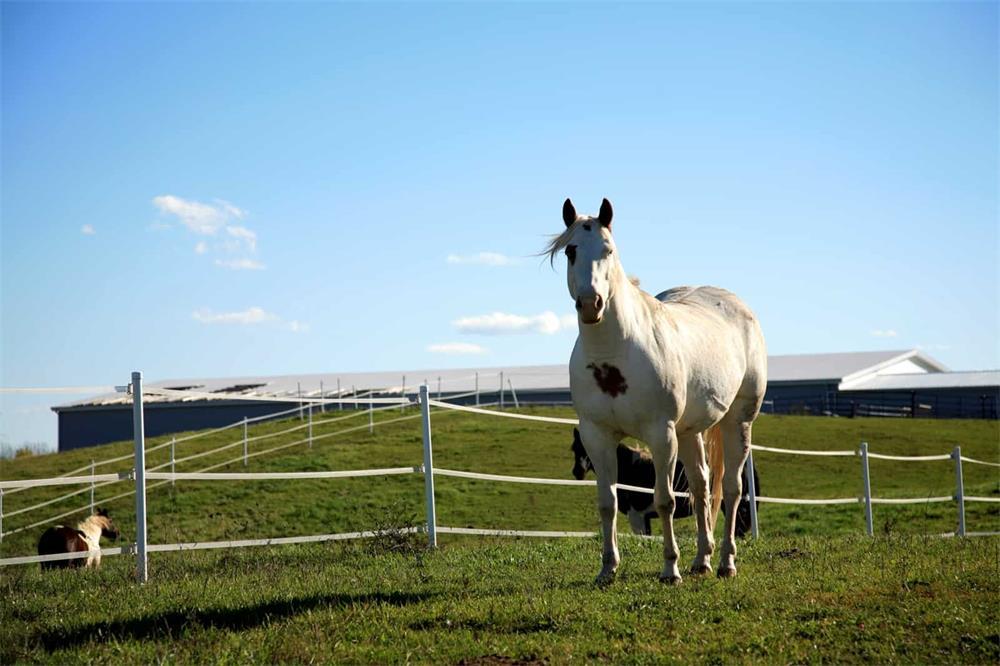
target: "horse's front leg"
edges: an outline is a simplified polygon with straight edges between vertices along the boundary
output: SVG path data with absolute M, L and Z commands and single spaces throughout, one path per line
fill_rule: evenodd
M 711 559 L 714 549 L 714 540 L 710 528 L 712 520 L 709 514 L 709 471 L 706 459 L 703 439 L 700 433 L 689 433 L 679 437 L 679 448 L 678 453 L 688 480 L 690 503 L 695 518 L 698 535 L 698 552 L 691 566 L 691 573 L 697 575 L 711 573 Z
M 617 542 L 616 522 L 617 514 L 617 496 L 615 490 L 617 479 L 617 460 L 616 456 L 617 440 L 614 433 L 589 422 L 581 421 L 579 428 L 584 446 L 591 461 L 597 478 L 597 504 L 602 526 L 602 567 L 595 582 L 599 584 L 606 584 L 613 580 L 620 561 L 620 557 Z
M 674 422 L 669 422 L 664 426 L 658 426 L 646 435 L 646 441 L 651 449 L 655 470 L 654 505 L 661 519 L 664 544 L 664 566 L 660 576 L 661 581 L 672 584 L 680 583 L 681 578 L 678 566 L 679 551 L 674 534 L 673 525 L 673 515 L 676 505 L 672 484 L 677 456 L 678 445 Z

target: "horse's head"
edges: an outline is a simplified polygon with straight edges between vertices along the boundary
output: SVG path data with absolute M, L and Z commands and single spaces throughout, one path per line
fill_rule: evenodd
M 613 213 L 611 203 L 604 198 L 597 217 L 587 216 L 578 216 L 570 199 L 566 199 L 563 208 L 563 220 L 567 229 L 550 243 L 548 250 L 550 257 L 554 257 L 559 250 L 563 250 L 567 258 L 567 282 L 570 295 L 574 301 L 580 322 L 585 325 L 596 324 L 600 322 L 613 295 L 612 290 L 620 265 L 614 255 L 615 247 L 611 232 L 611 225 Z
M 116 527 L 105 509 L 98 509 L 95 515 L 97 524 L 101 527 L 101 536 L 113 541 L 118 539 L 119 533 Z
M 593 466 L 587 454 L 582 442 L 578 429 L 574 428 L 574 437 L 571 449 L 574 455 L 574 464 L 572 472 L 573 476 L 578 480 L 583 480 L 587 472 L 593 470 Z

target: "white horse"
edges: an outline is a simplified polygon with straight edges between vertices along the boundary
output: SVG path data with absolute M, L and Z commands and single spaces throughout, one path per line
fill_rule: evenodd
M 561 249 L 566 253 L 568 289 L 578 311 L 579 333 L 569 364 L 571 392 L 585 448 L 594 465 L 598 483 L 598 508 L 602 523 L 603 555 L 598 583 L 612 581 L 620 561 L 616 528 L 616 448 L 623 434 L 644 441 L 651 450 L 656 471 L 654 504 L 662 521 L 664 541 L 664 567 L 659 579 L 671 583 L 680 582 L 679 555 L 672 524 L 675 502 L 671 482 L 678 454 L 688 476 L 698 531 L 698 552 L 690 568 L 693 575 L 710 572 L 714 543 L 712 532 L 721 497 L 718 492 L 719 480 L 728 506 L 718 576 L 727 577 L 736 575 L 734 525 L 742 490 L 742 468 L 751 445 L 751 430 L 766 389 L 766 347 L 760 327 L 752 311 L 732 293 L 715 287 L 677 287 L 652 298 L 629 280 L 620 262 L 611 232 L 612 208 L 608 199 L 603 200 L 598 217 L 578 216 L 569 198 L 562 207 L 566 230 L 551 241 L 546 250 L 551 260 Z M 710 509 L 708 484 L 710 463 L 716 488 Z M 722 443 L 706 452 L 705 440 L 718 433 Z

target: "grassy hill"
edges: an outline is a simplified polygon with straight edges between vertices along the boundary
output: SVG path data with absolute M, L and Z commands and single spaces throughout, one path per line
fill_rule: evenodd
M 100 571 L 41 573 L 36 566 L 0 568 L 0 664 L 20 660 L 279 660 L 394 661 L 505 663 L 520 660 L 711 661 L 997 661 L 998 538 L 959 540 L 921 537 L 955 529 L 955 505 L 946 504 L 875 508 L 877 539 L 864 538 L 862 506 L 805 507 L 761 505 L 761 540 L 746 543 L 740 552 L 741 576 L 732 583 L 690 579 L 678 590 L 658 586 L 659 545 L 634 539 L 624 541 L 622 578 L 608 591 L 590 586 L 600 558 L 597 540 L 551 541 L 448 537 L 433 554 L 386 537 L 375 542 L 150 555 L 151 584 L 143 590 L 131 584 L 133 561 L 127 557 L 108 558 Z M 423 477 L 409 476 L 337 480 L 245 482 L 180 482 L 148 490 L 150 543 L 289 536 L 419 524 L 423 519 Z M 853 449 L 864 439 L 875 452 L 916 455 L 949 452 L 957 443 L 968 457 L 1000 460 L 997 422 L 762 417 L 754 430 L 756 443 L 785 448 Z M 437 467 L 516 475 L 570 478 L 570 427 L 446 412 L 432 416 Z M 438 477 L 439 525 L 531 529 L 596 530 L 593 489 L 500 484 Z M 392 410 L 376 414 L 381 424 L 372 436 L 362 429 L 250 459 L 250 471 L 295 471 L 420 465 L 420 420 Z M 782 497 L 845 497 L 862 493 L 858 458 L 810 458 L 761 453 L 755 455 L 764 494 Z M 955 489 L 952 463 L 871 461 L 873 493 L 880 498 L 948 495 Z M 0 461 L 1 478 L 49 477 L 97 460 L 129 453 L 128 442 L 73 452 Z M 127 540 L 134 531 L 133 497 L 101 502 L 130 488 L 127 481 L 97 490 L 98 505 L 107 505 Z M 967 494 L 1000 495 L 997 469 L 966 464 Z M 3 519 L 7 530 L 87 504 L 87 493 L 29 513 Z M 968 530 L 1000 530 L 998 504 L 967 504 Z M 4 514 L 71 491 L 63 486 L 5 495 Z M 236 429 L 178 444 L 178 458 L 240 440 Z M 41 527 L 4 537 L 0 558 L 33 553 Z M 239 446 L 177 466 L 191 472 L 239 456 Z M 694 556 L 693 527 L 689 519 L 679 523 L 682 559 Z M 251 443 L 251 452 L 295 441 L 301 431 Z M 314 424 L 316 436 L 357 424 L 351 419 Z M 250 436 L 286 430 L 295 420 L 256 425 Z M 166 461 L 166 448 L 149 456 L 149 467 Z M 570 415 L 569 410 L 531 409 L 531 413 Z M 127 460 L 98 472 L 129 468 Z

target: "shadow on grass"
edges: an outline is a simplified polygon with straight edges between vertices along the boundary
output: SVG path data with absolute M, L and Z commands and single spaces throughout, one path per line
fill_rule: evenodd
M 194 609 L 171 611 L 126 620 L 92 623 L 72 628 L 51 630 L 38 634 L 38 640 L 48 652 L 74 647 L 94 641 L 121 640 L 153 640 L 163 638 L 176 638 L 188 628 L 197 627 L 240 631 L 253 628 L 318 608 L 342 608 L 356 605 L 383 604 L 400 607 L 434 598 L 438 593 L 375 592 L 366 594 L 326 594 L 288 600 L 277 600 L 238 608 Z

